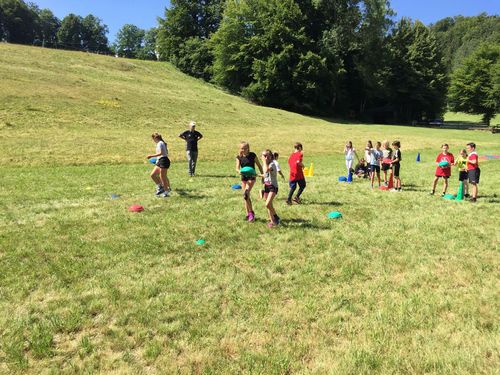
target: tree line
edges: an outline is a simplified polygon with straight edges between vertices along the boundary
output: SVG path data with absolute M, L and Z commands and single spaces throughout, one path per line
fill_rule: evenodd
M 101 19 L 91 14 L 84 17 L 70 13 L 61 20 L 55 16 L 50 9 L 40 9 L 35 3 L 28 3 L 22 0 L 0 0 L 0 40 L 12 43 L 35 45 L 50 48 L 57 48 L 90 52 L 104 54 L 114 54 L 122 57 L 146 59 L 157 59 L 156 48 L 156 39 L 157 29 L 143 30 L 134 25 L 127 24 L 122 27 L 118 33 L 116 43 L 110 44 L 107 36 L 109 32 L 108 28 Z
M 109 45 L 106 35 L 108 31 L 100 19 L 91 15 L 82 17 L 71 14 L 60 21 L 47 9 L 42 10 L 21 0 L 0 0 L 0 40 L 103 53 L 114 53 L 121 57 L 170 61 L 183 72 L 210 82 L 259 104 L 310 114 L 340 116 L 384 123 L 420 121 L 439 117 L 447 109 L 481 114 L 487 123 L 499 110 L 500 93 L 498 55 L 500 40 L 500 20 L 498 16 L 456 17 L 443 19 L 431 26 L 406 18 L 396 21 L 388 0 L 171 0 L 157 27 L 145 31 L 129 23 L 121 28 L 113 45 Z

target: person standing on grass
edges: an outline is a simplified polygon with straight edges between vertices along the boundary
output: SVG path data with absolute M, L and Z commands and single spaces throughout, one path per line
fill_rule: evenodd
M 354 172 L 353 167 L 354 157 L 355 157 L 359 160 L 358 155 L 357 157 L 356 151 L 351 141 L 348 141 L 345 146 L 344 151 L 345 158 L 347 171 L 347 174 L 352 173 Z
M 468 186 L 467 179 L 468 181 L 467 162 L 467 153 L 465 149 L 461 149 L 459 156 L 456 161 L 455 164 L 458 168 L 459 172 L 459 182 L 463 182 L 463 191 L 464 197 L 468 198 L 469 197 L 468 190 Z
M 369 165 L 370 177 L 371 185 L 371 189 L 373 189 L 374 185 L 375 174 L 377 174 L 379 185 L 379 187 L 381 182 L 380 177 L 380 161 L 382 153 L 379 148 L 380 141 L 377 144 L 378 149 L 374 148 L 371 140 L 368 140 L 365 149 L 366 160 L 368 161 Z
M 281 170 L 280 166 L 278 162 L 279 157 L 279 153 L 278 152 L 274 152 L 273 155 L 274 160 L 273 160 L 276 167 L 278 173 L 281 177 L 284 181 L 285 179 L 285 178 Z
M 290 170 L 289 179 L 289 186 L 290 188 L 286 204 L 290 205 L 292 204 L 292 198 L 298 184 L 299 190 L 297 194 L 293 199 L 293 203 L 294 202 L 300 205 L 301 201 L 300 197 L 304 190 L 306 186 L 306 182 L 303 171 L 304 166 L 303 163 L 303 148 L 302 144 L 298 142 L 294 144 L 294 149 L 293 153 L 289 156 L 288 162 Z
M 382 169 L 384 176 L 384 186 L 388 186 L 387 172 L 391 167 L 392 149 L 390 148 L 390 144 L 388 140 L 384 140 L 382 143 Z
M 476 202 L 478 194 L 478 187 L 480 176 L 479 160 L 478 155 L 476 151 L 476 147 L 475 143 L 467 143 L 467 151 L 468 155 L 466 164 L 468 173 L 469 184 L 471 185 L 471 194 L 472 192 L 471 202 Z
M 191 177 L 195 176 L 196 165 L 198 156 L 198 141 L 202 139 L 203 135 L 199 132 L 195 130 L 196 124 L 193 120 L 189 124 L 189 129 L 179 135 L 180 138 L 186 141 L 186 152 L 188 163 L 188 173 Z
M 248 142 L 242 141 L 239 146 L 239 153 L 236 158 L 236 170 L 238 174 L 241 174 L 240 169 L 246 167 L 250 167 L 255 169 L 255 165 L 257 165 L 261 174 L 263 174 L 263 170 L 262 166 L 257 158 L 256 154 L 250 151 L 250 147 Z M 255 221 L 255 214 L 253 210 L 250 193 L 256 181 L 256 176 L 248 176 L 242 175 L 241 177 L 244 201 L 245 202 L 246 218 L 249 222 Z
M 155 157 L 157 158 L 154 168 L 150 175 L 152 179 L 157 185 L 157 189 L 155 195 L 158 196 L 168 197 L 171 191 L 170 186 L 169 180 L 167 176 L 167 172 L 170 166 L 170 161 L 168 157 L 168 152 L 167 145 L 160 134 L 156 132 L 152 134 L 152 138 L 156 145 L 156 153 L 147 156 L 147 160 L 148 159 Z
M 274 156 L 271 150 L 267 149 L 268 150 L 263 151 L 261 157 L 262 155 L 263 175 L 264 191 L 263 196 L 265 200 L 266 208 L 268 212 L 269 220 L 268 227 L 271 228 L 274 226 L 279 225 L 280 219 L 275 210 L 273 206 L 273 201 L 276 196 L 278 192 L 278 181 L 277 177 L 278 171 L 277 165 L 274 160 Z
M 453 154 L 448 152 L 449 148 L 449 144 L 443 144 L 441 147 L 442 151 L 436 158 L 436 163 L 437 167 L 436 168 L 435 177 L 433 181 L 432 190 L 430 194 L 434 195 L 439 178 L 443 178 L 443 189 L 442 196 L 445 196 L 448 186 L 448 180 L 451 175 L 451 167 L 455 162 Z M 447 163 L 447 165 L 443 166 L 438 165 L 441 163 Z
M 401 145 L 400 141 L 393 141 L 392 145 L 394 149 L 392 157 L 391 165 L 393 170 L 394 183 L 394 187 L 393 191 L 401 191 L 400 167 L 400 163 L 402 159 L 402 154 L 400 149 Z

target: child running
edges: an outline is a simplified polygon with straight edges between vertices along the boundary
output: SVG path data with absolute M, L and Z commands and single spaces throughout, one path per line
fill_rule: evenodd
M 149 159 L 155 157 L 157 158 L 154 168 L 150 175 L 152 179 L 157 185 L 157 189 L 155 195 L 159 197 L 159 196 L 168 197 L 171 191 L 170 187 L 170 183 L 167 174 L 168 169 L 170 166 L 170 161 L 168 157 L 168 151 L 167 146 L 160 134 L 156 132 L 152 134 L 152 138 L 156 145 L 156 153 L 151 155 L 146 156 Z
M 388 140 L 384 140 L 382 143 L 382 169 L 384 176 L 384 185 L 388 187 L 387 171 L 391 169 L 392 148 L 391 150 L 390 145 L 390 144 Z
M 239 148 L 239 153 L 236 159 L 236 170 L 239 175 L 241 168 L 248 167 L 255 169 L 255 165 L 257 165 L 261 174 L 263 174 L 262 166 L 257 158 L 256 154 L 250 151 L 250 147 L 248 142 L 241 141 Z M 256 180 L 256 176 L 244 176 L 242 175 L 241 179 L 242 183 L 243 195 L 245 203 L 246 216 L 246 220 L 250 222 L 255 222 L 255 214 L 253 210 L 250 193 L 254 185 Z
M 303 171 L 304 166 L 303 163 L 303 148 L 302 144 L 298 142 L 294 144 L 294 149 L 293 153 L 289 156 L 288 163 L 290 168 L 289 181 L 289 186 L 290 188 L 286 204 L 290 205 L 292 204 L 292 198 L 298 184 L 299 188 L 297 195 L 293 198 L 293 202 L 294 202 L 300 205 L 301 201 L 300 197 L 304 190 L 306 186 L 306 182 Z
M 459 172 L 459 182 L 463 182 L 463 193 L 466 198 L 470 197 L 469 196 L 468 191 L 468 184 L 467 159 L 468 155 L 465 149 L 461 149 L 460 152 L 455 164 L 458 168 Z
M 359 159 L 358 157 L 351 141 L 348 141 L 345 146 L 344 151 L 345 159 L 346 163 L 347 173 L 353 173 L 353 164 L 354 158 L 355 156 L 358 160 L 359 163 Z
M 475 151 L 476 147 L 475 143 L 467 143 L 467 150 L 468 154 L 467 163 L 467 167 L 469 183 L 471 186 L 472 193 L 471 202 L 476 202 L 478 194 L 478 187 L 480 176 L 479 160 L 477 152 Z
M 393 191 L 401 191 L 400 167 L 400 163 L 402 159 L 402 154 L 400 149 L 401 145 L 400 141 L 393 141 L 392 145 L 394 149 L 392 157 L 391 165 L 392 165 L 394 181 L 394 187 Z
M 273 201 L 278 192 L 278 184 L 277 175 L 278 171 L 274 156 L 271 150 L 268 149 L 262 152 L 262 162 L 264 174 L 263 173 L 264 183 L 264 197 L 267 211 L 268 211 L 269 220 L 268 227 L 271 228 L 274 226 L 279 225 L 280 219 L 275 210 L 273 206 Z
M 442 151 L 436 158 L 436 165 L 437 165 L 435 173 L 435 177 L 433 181 L 432 190 L 430 194 L 434 195 L 439 178 L 443 178 L 443 187 L 442 196 L 445 196 L 448 186 L 448 180 L 451 175 L 451 167 L 455 162 L 453 154 L 448 152 L 449 148 L 449 144 L 443 144 L 441 147 Z M 447 165 L 442 166 L 438 165 L 441 163 L 447 163 Z

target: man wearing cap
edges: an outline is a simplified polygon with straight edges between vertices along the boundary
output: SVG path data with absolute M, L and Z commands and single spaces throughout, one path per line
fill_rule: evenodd
M 189 124 L 189 129 L 178 136 L 186 141 L 186 151 L 188 162 L 188 172 L 191 177 L 195 176 L 195 171 L 198 153 L 198 141 L 203 138 L 202 134 L 195 130 L 196 124 L 193 120 Z

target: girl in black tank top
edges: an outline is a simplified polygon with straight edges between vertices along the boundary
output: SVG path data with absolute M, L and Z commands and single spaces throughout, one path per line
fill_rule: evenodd
M 249 144 L 246 142 L 242 142 L 239 147 L 239 153 L 236 158 L 236 170 L 239 175 L 241 168 L 246 167 L 251 167 L 255 169 L 256 164 L 261 174 L 263 174 L 263 170 L 262 166 L 260 162 L 257 158 L 255 153 L 250 152 Z M 256 177 L 248 177 L 242 176 L 242 187 L 246 213 L 246 219 L 252 223 L 255 219 L 255 213 L 254 213 L 250 196 L 251 189 L 252 189 L 255 183 Z

